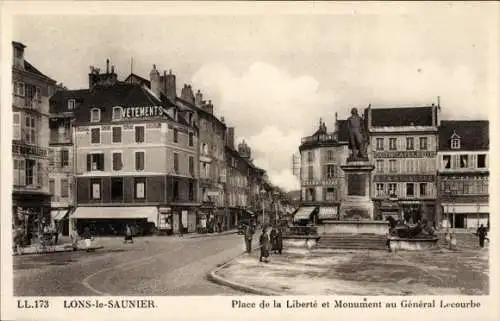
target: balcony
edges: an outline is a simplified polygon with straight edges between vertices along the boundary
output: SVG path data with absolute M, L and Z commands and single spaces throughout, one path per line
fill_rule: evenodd
M 71 144 L 72 142 L 72 136 L 70 132 L 61 133 L 57 132 L 51 131 L 50 135 L 50 139 L 49 144 Z
M 30 156 L 35 156 L 43 158 L 46 158 L 48 154 L 48 148 L 44 148 L 37 146 L 32 145 L 28 145 L 16 142 L 12 142 L 12 152 L 13 154 Z
M 13 105 L 16 107 L 30 109 L 34 110 L 41 111 L 42 102 L 41 99 L 35 98 L 30 98 L 13 95 Z

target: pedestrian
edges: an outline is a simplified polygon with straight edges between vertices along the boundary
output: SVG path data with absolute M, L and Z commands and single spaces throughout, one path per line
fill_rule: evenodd
M 283 239 L 282 228 L 280 227 L 278 227 L 276 235 L 276 242 L 277 248 L 277 252 L 280 256 L 282 254 L 283 246 Z
M 222 231 L 222 222 L 220 221 L 218 221 L 217 225 L 218 223 L 218 232 L 221 233 Z
M 252 241 L 253 235 L 253 231 L 251 226 L 249 224 L 245 229 L 244 237 L 246 248 L 246 252 L 250 254 L 251 252 Z
M 271 249 L 276 255 L 277 251 L 277 246 L 276 235 L 276 231 L 274 227 L 272 226 L 270 230 L 270 237 Z
M 83 234 L 83 238 L 85 243 L 86 250 L 87 252 L 90 251 L 92 243 L 92 238 L 91 234 L 90 229 L 89 227 L 85 227 L 84 230 Z
M 482 223 L 478 229 L 477 228 L 476 234 L 479 238 L 479 244 L 481 248 L 484 248 L 484 242 L 486 238 L 487 240 L 487 230 Z
M 133 235 L 131 227 L 127 224 L 126 224 L 125 228 L 125 232 L 124 243 L 126 243 L 130 241 L 130 243 L 134 243 L 133 240 Z
M 266 227 L 263 227 L 262 232 L 259 239 L 260 251 L 260 256 L 259 261 L 262 262 L 268 263 L 269 261 L 269 253 L 270 241 L 268 232 Z
M 183 231 L 184 229 L 182 221 L 179 221 L 179 236 L 182 237 L 183 237 Z
M 78 241 L 79 237 L 78 232 L 76 228 L 77 227 L 73 227 L 73 228 L 70 234 L 71 244 L 72 242 L 72 247 L 73 251 L 77 251 L 78 249 Z

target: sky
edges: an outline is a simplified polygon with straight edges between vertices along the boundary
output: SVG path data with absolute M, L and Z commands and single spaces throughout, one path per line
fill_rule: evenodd
M 485 4 L 459 3 L 450 4 L 426 3 L 409 10 L 386 10 L 376 13 L 353 10 L 326 10 L 320 14 L 226 14 L 212 15 L 196 13 L 179 15 L 166 14 L 146 15 L 87 15 L 26 15 L 13 19 L 13 39 L 27 45 L 26 58 L 42 72 L 71 89 L 87 88 L 90 65 L 105 69 L 105 61 L 108 57 L 122 80 L 132 71 L 148 79 L 153 63 L 162 71 L 171 69 L 177 76 L 178 95 L 184 83 L 190 83 L 195 90 L 200 89 L 206 100 L 212 100 L 216 115 L 224 117 L 228 126 L 234 126 L 237 142 L 244 140 L 251 146 L 255 164 L 267 170 L 271 181 L 287 190 L 297 189 L 300 181 L 292 175 L 292 154 L 298 153 L 301 137 L 311 135 L 317 128 L 320 117 L 325 122 L 329 131 L 333 129 L 336 111 L 340 118 L 347 118 L 350 108 L 413 106 L 435 104 L 439 95 L 444 119 L 489 119 L 492 102 L 493 64 L 498 55 L 494 30 L 498 30 L 497 9 L 494 3 Z

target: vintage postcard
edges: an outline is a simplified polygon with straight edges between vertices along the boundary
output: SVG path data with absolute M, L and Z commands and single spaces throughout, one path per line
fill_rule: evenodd
M 407 320 L 417 319 L 498 320 L 497 203 L 498 152 L 499 68 L 499 4 L 495 2 L 163 2 L 7 1 L 1 3 L 1 134 L 2 320 L 198 320 L 202 319 L 329 320 L 360 318 Z

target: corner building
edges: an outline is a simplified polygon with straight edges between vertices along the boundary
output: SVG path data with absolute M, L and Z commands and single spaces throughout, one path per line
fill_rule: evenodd
M 489 121 L 442 121 L 439 129 L 438 172 L 438 214 L 440 227 L 444 228 L 469 229 L 475 231 L 480 225 L 489 226 Z
M 367 123 L 370 140 L 369 156 L 375 166 L 372 176 L 371 196 L 375 207 L 375 219 L 385 219 L 388 215 L 403 219 L 407 222 L 414 223 L 421 219 L 425 219 L 435 226 L 437 222 L 435 215 L 437 194 L 436 185 L 437 180 L 436 169 L 437 142 L 440 113 L 440 107 L 432 105 L 424 107 L 376 108 L 369 106 L 365 111 L 365 119 Z
M 14 226 L 22 225 L 27 233 L 40 232 L 42 225 L 50 223 L 50 214 L 51 200 L 48 176 L 49 119 L 49 98 L 55 90 L 56 82 L 42 73 L 25 59 L 25 50 L 26 46 L 18 42 L 12 42 L 13 49 L 12 76 L 12 135 L 13 186 L 12 195 L 12 202 L 13 222 Z
M 167 105 L 148 88 L 140 84 L 116 82 L 91 86 L 89 94 L 75 112 L 75 141 L 76 197 L 77 209 L 70 219 L 80 231 L 85 226 L 89 226 L 98 234 L 109 234 L 114 235 L 123 233 L 126 223 L 135 226 L 137 234 L 147 234 L 160 230 L 170 233 L 194 232 L 196 228 L 197 189 L 196 181 L 198 173 L 196 164 L 197 140 L 197 133 L 193 126 L 192 115 L 181 113 L 175 106 Z

